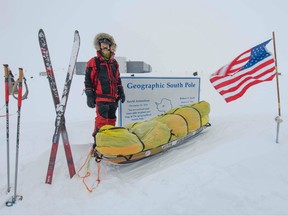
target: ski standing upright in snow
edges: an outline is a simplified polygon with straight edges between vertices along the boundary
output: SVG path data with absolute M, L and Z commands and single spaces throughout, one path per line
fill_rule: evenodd
M 52 145 L 48 168 L 47 172 L 46 181 L 47 184 L 51 184 L 53 175 L 56 158 L 60 136 L 61 133 L 64 146 L 67 161 L 70 175 L 71 179 L 76 173 L 72 155 L 71 149 L 65 124 L 65 120 L 64 116 L 68 99 L 69 94 L 73 76 L 76 63 L 80 46 L 80 36 L 78 31 L 75 31 L 74 38 L 73 46 L 71 55 L 67 74 L 64 86 L 63 95 L 62 93 L 61 102 L 60 100 L 57 88 L 51 61 L 44 31 L 40 28 L 38 35 L 39 42 L 41 51 L 45 66 L 50 87 L 54 103 L 56 114 L 55 129 L 52 141 Z

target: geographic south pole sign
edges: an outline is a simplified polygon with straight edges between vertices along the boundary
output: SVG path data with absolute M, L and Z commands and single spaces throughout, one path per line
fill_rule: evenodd
M 118 111 L 118 120 L 119 126 L 124 126 L 130 123 L 137 122 L 141 122 L 162 114 L 171 109 L 193 103 L 199 102 L 200 94 L 200 77 L 121 77 L 124 90 L 125 91 L 126 99 L 125 103 L 120 103 Z

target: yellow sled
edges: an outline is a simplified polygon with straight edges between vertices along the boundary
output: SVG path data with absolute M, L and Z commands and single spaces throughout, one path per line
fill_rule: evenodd
M 127 125 L 124 127 L 117 127 L 108 125 L 101 127 L 96 136 L 96 144 L 97 142 L 96 151 L 98 157 L 106 161 L 119 164 L 129 163 L 143 159 L 167 150 L 173 147 L 178 146 L 195 137 L 202 131 L 208 127 L 211 126 L 209 122 L 210 105 L 205 100 L 200 102 L 177 108 L 172 109 L 161 115 L 143 122 L 138 122 Z

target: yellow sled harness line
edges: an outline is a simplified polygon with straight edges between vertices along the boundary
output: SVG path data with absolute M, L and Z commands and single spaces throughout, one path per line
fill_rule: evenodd
M 209 121 L 210 106 L 208 102 L 204 101 L 177 108 L 172 109 L 161 115 L 146 121 L 134 123 L 121 127 L 117 127 L 109 125 L 101 127 L 96 136 L 96 144 L 97 142 L 96 150 L 100 158 L 115 163 L 119 163 L 132 162 L 148 156 L 155 152 L 157 153 L 163 151 L 165 147 L 164 145 L 174 141 L 183 141 L 196 135 L 208 126 L 210 126 Z

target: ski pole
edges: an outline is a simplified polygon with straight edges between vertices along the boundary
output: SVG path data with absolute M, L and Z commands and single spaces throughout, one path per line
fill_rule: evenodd
M 18 91 L 18 109 L 17 124 L 17 128 L 16 147 L 16 152 L 15 169 L 15 173 L 14 192 L 14 196 L 12 197 L 12 201 L 8 201 L 6 202 L 6 206 L 10 207 L 11 205 L 12 207 L 15 202 L 18 196 L 20 201 L 24 197 L 17 195 L 17 189 L 18 171 L 18 166 L 19 150 L 19 146 L 20 128 L 20 119 L 22 100 L 22 87 L 23 73 L 23 69 L 21 68 L 19 68 L 19 74 Z
M 6 114 L 6 132 L 7 156 L 7 191 L 9 194 L 10 190 L 10 158 L 9 141 L 9 71 L 8 64 L 4 64 L 5 82 L 5 96 Z

